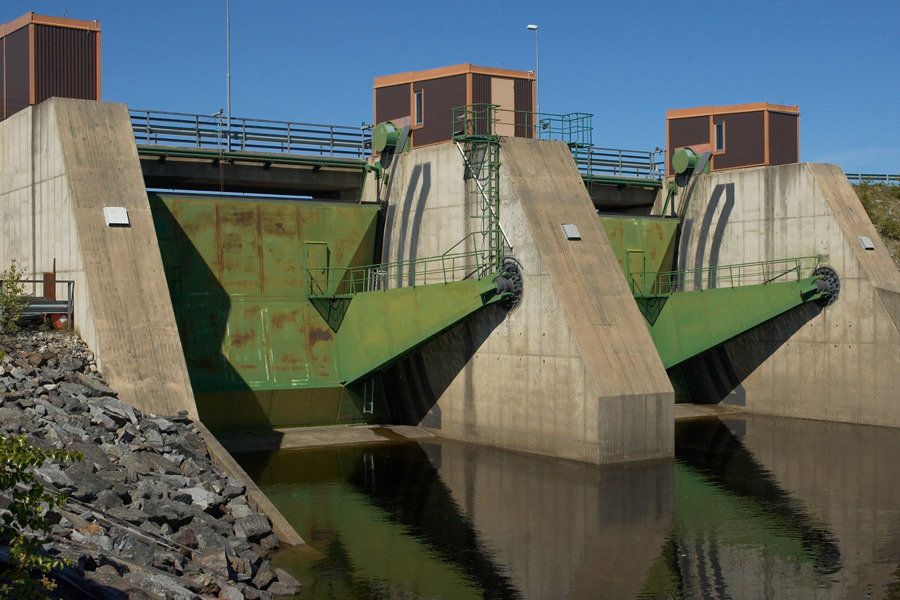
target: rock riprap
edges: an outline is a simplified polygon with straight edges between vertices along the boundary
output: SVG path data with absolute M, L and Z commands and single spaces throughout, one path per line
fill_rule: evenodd
M 186 414 L 171 416 L 146 415 L 118 399 L 97 370 L 92 352 L 76 336 L 58 332 L 30 332 L 0 336 L 0 347 L 6 355 L 0 362 L 0 435 L 26 435 L 30 443 L 43 448 L 63 448 L 84 453 L 84 461 L 62 466 L 47 461 L 37 472 L 48 491 L 69 494 L 69 503 L 51 513 L 53 539 L 46 549 L 70 560 L 73 565 L 54 575 L 59 585 L 56 592 L 60 598 L 160 598 L 172 600 L 207 598 L 263 599 L 298 594 L 301 585 L 289 573 L 273 567 L 267 556 L 280 545 L 267 517 L 250 506 L 243 483 L 227 476 L 210 459 L 202 437 Z

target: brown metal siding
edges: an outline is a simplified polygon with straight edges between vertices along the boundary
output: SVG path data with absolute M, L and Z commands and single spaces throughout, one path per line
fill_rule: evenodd
M 0 38 L 0 120 L 6 119 L 5 101 L 6 103 L 5 94 L 5 68 L 4 70 L 5 62 L 5 39 Z
M 377 123 L 411 116 L 410 98 L 411 94 L 409 84 L 400 84 L 400 85 L 378 88 L 375 91 L 375 118 Z
M 48 98 L 53 96 L 97 100 L 97 56 L 98 34 L 94 31 L 38 24 L 34 26 L 35 74 L 35 104 L 39 103 Z
M 709 120 L 708 116 L 700 116 L 696 117 L 670 119 L 668 123 L 669 131 L 669 140 L 667 152 L 667 168 L 670 175 L 674 174 L 671 168 L 671 160 L 675 150 L 682 147 L 710 143 L 709 134 Z
M 533 97 L 532 92 L 532 81 L 527 79 L 516 79 L 514 84 L 515 86 L 515 110 L 517 111 L 515 115 L 515 137 L 532 137 L 533 131 L 532 119 L 534 110 L 532 104 Z
M 434 143 L 448 141 L 452 138 L 452 109 L 466 104 L 466 74 L 461 74 L 448 77 L 435 79 L 414 83 L 413 88 L 423 90 L 424 113 L 423 126 L 413 132 L 413 146 L 421 146 Z
M 788 164 L 799 162 L 798 149 L 798 136 L 799 116 L 785 113 L 769 112 L 769 164 L 773 165 Z
M 4 118 L 9 116 L 28 106 L 30 98 L 30 56 L 29 27 L 26 26 L 10 34 L 4 38 L 5 44 L 5 79 Z
M 472 103 L 475 105 L 491 103 L 491 76 L 483 74 L 472 74 Z M 481 110 L 475 107 L 476 113 L 476 131 L 472 132 L 478 134 L 491 134 L 487 116 L 487 109 Z
M 718 169 L 765 164 L 764 111 L 718 115 L 713 115 L 713 122 L 725 121 L 725 152 L 713 156 L 712 169 Z

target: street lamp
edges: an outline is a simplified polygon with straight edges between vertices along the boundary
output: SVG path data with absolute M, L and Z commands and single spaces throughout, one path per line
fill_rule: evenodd
M 539 44 L 538 25 L 534 24 L 527 25 L 527 29 L 535 32 L 536 56 L 535 81 L 535 98 L 536 96 L 535 121 L 534 125 L 535 131 L 535 140 L 538 136 L 538 123 L 540 110 L 539 95 L 539 81 L 538 77 L 539 63 Z

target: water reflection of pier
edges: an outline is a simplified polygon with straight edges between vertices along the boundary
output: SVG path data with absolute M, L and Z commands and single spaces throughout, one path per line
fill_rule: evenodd
M 328 570 L 329 584 L 312 582 L 310 598 L 340 591 L 347 597 L 376 597 L 387 589 L 420 596 L 439 593 L 444 597 L 526 598 L 809 597 L 835 598 L 890 595 L 896 591 L 900 561 L 900 509 L 895 465 L 879 458 L 897 455 L 900 437 L 894 430 L 817 422 L 752 417 L 678 424 L 676 432 L 676 460 L 604 468 L 446 441 L 285 453 L 242 460 L 267 493 L 314 546 L 329 557 L 316 568 Z M 307 581 L 320 576 L 309 570 Z

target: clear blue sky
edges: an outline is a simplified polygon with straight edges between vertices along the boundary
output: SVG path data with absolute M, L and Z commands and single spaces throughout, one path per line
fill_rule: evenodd
M 376 76 L 463 63 L 526 70 L 535 68 L 535 36 L 525 25 L 539 24 L 541 110 L 555 113 L 592 112 L 594 145 L 646 150 L 665 145 L 665 110 L 674 108 L 759 102 L 799 105 L 801 160 L 838 163 L 848 172 L 900 173 L 900 3 L 896 0 L 848 1 L 652 1 L 538 2 L 534 1 L 364 2 L 356 0 L 231 0 L 232 116 L 350 125 L 372 121 L 372 80 Z M 2 0 L 0 22 L 12 20 L 27 12 L 100 21 L 102 32 L 102 99 L 124 102 L 131 107 L 208 114 L 226 106 L 225 0 L 30 0 Z

